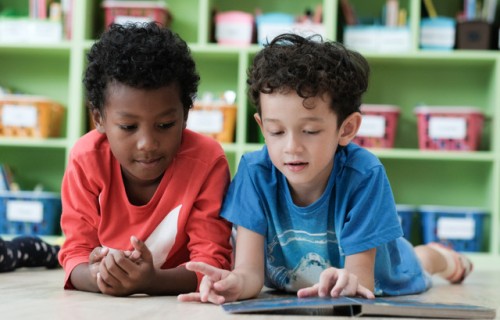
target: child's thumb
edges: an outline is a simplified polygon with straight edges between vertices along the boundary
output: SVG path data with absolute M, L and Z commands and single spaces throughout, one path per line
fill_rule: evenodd
M 139 252 L 142 258 L 142 259 L 150 261 L 149 260 L 153 261 L 152 260 L 152 255 L 150 251 L 144 242 L 138 239 L 137 237 L 133 236 L 131 238 L 132 247 L 133 246 L 135 250 Z

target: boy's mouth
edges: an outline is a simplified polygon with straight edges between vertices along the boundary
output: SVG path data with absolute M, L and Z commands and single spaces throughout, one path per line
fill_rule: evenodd
M 286 162 L 285 165 L 290 171 L 297 172 L 302 170 L 309 164 L 306 162 L 299 161 L 295 161 L 293 162 Z
M 159 162 L 161 158 L 162 157 L 154 157 L 156 158 L 151 158 L 137 159 L 136 162 L 144 166 L 153 166 Z

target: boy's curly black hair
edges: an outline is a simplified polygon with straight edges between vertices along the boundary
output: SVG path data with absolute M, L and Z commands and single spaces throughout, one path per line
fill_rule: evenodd
M 291 90 L 296 92 L 300 97 L 304 98 L 304 107 L 310 107 L 307 103 L 307 98 L 328 94 L 331 99 L 331 108 L 338 116 L 338 127 L 351 114 L 359 111 L 362 95 L 368 88 L 369 66 L 365 58 L 358 53 L 347 49 L 341 43 L 324 41 L 319 35 L 304 37 L 294 34 L 283 34 L 276 37 L 257 54 L 253 61 L 253 65 L 248 72 L 249 96 L 261 115 L 260 93 L 268 94 L 275 93 L 286 93 Z
M 195 98 L 200 78 L 196 70 L 196 66 L 186 42 L 173 32 L 153 22 L 140 24 L 111 25 L 109 29 L 102 34 L 100 38 L 92 47 L 87 55 L 88 64 L 83 81 L 85 86 L 90 110 L 98 109 L 102 113 L 105 104 L 107 87 L 111 83 L 116 82 L 140 89 L 155 89 L 172 84 L 178 84 L 180 92 L 180 96 L 186 118 Z

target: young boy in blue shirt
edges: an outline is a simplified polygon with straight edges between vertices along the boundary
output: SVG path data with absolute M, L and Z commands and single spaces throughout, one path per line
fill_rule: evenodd
M 297 293 L 298 297 L 319 296 L 359 296 L 372 299 L 376 295 L 399 295 L 422 293 L 431 286 L 431 274 L 438 274 L 454 283 L 460 283 L 472 271 L 472 264 L 465 256 L 435 243 L 414 247 L 404 239 L 390 185 L 383 166 L 373 154 L 351 142 L 361 125 L 360 103 L 362 95 L 368 87 L 369 65 L 361 55 L 345 48 L 340 44 L 286 33 L 276 38 L 256 55 L 248 80 L 250 97 L 258 109 L 255 118 L 265 138 L 266 146 L 261 150 L 243 156 L 225 199 L 221 215 L 237 226 L 236 254 L 234 269 L 230 271 L 218 269 L 202 263 L 191 262 L 186 265 L 187 269 L 205 274 L 198 293 L 180 295 L 178 300 L 220 303 L 256 297 L 264 285 L 271 288 Z

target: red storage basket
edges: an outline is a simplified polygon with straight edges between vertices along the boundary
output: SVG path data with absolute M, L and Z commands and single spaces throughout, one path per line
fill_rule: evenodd
M 484 120 L 484 115 L 478 108 L 468 107 L 436 107 L 424 106 L 414 109 L 417 116 L 419 148 L 425 150 L 440 150 L 471 151 L 478 150 L 480 144 Z
M 361 146 L 371 148 L 393 148 L 397 129 L 397 125 L 400 111 L 399 107 L 392 105 L 362 104 L 360 108 L 363 119 L 359 130 L 353 142 Z
M 164 26 L 169 27 L 171 20 L 171 16 L 164 2 L 162 1 L 121 1 L 107 0 L 102 3 L 105 13 L 105 23 L 106 27 L 113 23 L 122 24 L 129 22 L 147 22 L 154 21 L 158 22 Z

